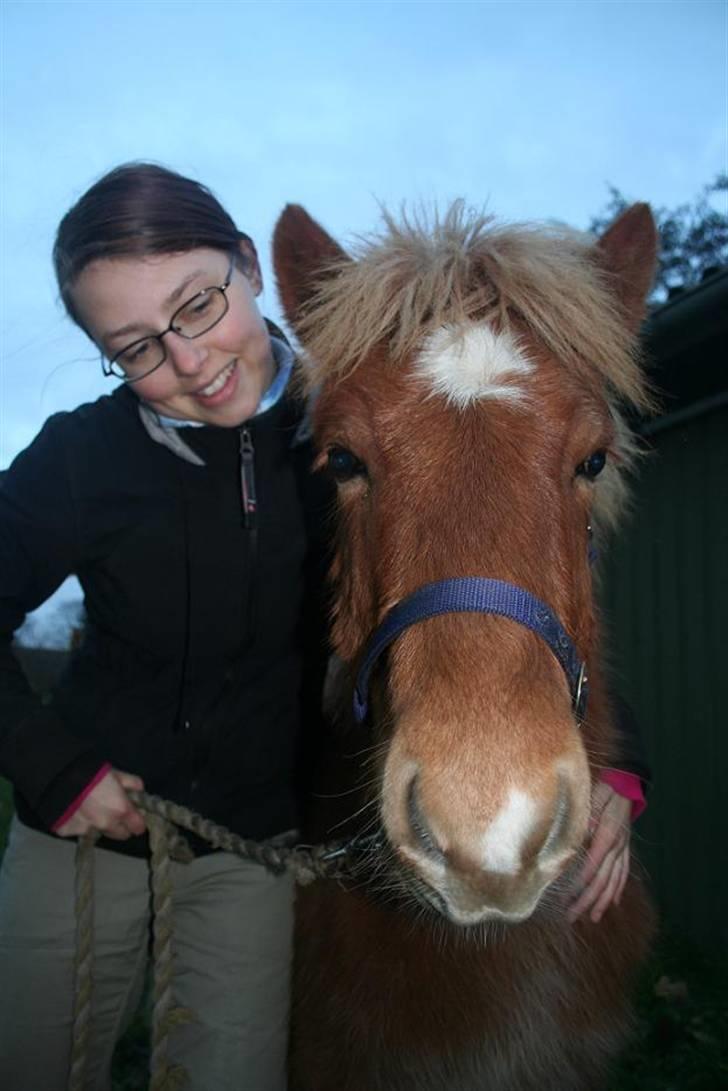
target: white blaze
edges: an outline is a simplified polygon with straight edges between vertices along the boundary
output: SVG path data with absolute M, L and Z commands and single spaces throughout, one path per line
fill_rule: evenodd
M 427 339 L 416 362 L 414 373 L 430 382 L 433 394 L 442 394 L 460 409 L 464 409 L 473 401 L 485 398 L 497 398 L 513 402 L 523 401 L 524 389 L 518 382 L 534 370 L 534 365 L 527 357 L 514 337 L 507 330 L 496 334 L 485 322 L 466 326 L 444 325 Z
M 512 788 L 507 800 L 490 825 L 482 840 L 482 862 L 485 870 L 505 874 L 515 874 L 520 870 L 522 848 L 536 823 L 538 810 L 536 802 L 526 793 Z

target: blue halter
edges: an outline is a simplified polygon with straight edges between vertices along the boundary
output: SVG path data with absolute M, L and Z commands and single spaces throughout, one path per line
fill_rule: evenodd
M 532 594 L 519 586 L 498 580 L 478 577 L 463 577 L 448 579 L 424 585 L 392 608 L 369 639 L 354 691 L 354 712 L 357 723 L 361 723 L 367 715 L 369 681 L 372 670 L 381 653 L 403 632 L 414 623 L 447 613 L 460 612 L 473 612 L 497 615 L 517 622 L 541 637 L 550 648 L 566 674 L 575 715 L 578 721 L 583 720 L 588 694 L 586 664 L 580 658 L 573 642 L 549 606 Z

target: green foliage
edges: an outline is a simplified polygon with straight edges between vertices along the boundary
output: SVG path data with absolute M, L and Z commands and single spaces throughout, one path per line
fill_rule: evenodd
M 673 209 L 653 208 L 661 242 L 657 277 L 651 298 L 653 302 L 664 302 L 672 289 L 688 288 L 698 284 L 707 269 L 728 264 L 728 173 L 717 174 L 714 181 L 705 186 L 693 202 L 680 205 Z M 590 221 L 589 230 L 600 235 L 617 216 L 632 203 L 616 187 L 609 185 L 610 198 L 604 209 Z M 711 201 L 717 198 L 725 210 L 720 212 Z

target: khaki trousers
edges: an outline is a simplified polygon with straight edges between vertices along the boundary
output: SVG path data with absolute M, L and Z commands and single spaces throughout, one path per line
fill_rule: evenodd
M 174 903 L 174 1002 L 194 1012 L 195 1022 L 172 1030 L 168 1059 L 188 1070 L 188 1091 L 284 1091 L 292 934 L 293 883 L 289 876 L 273 877 L 261 867 L 224 852 L 173 865 Z M 75 845 L 29 829 L 15 818 L 0 875 L 0 1087 L 6 1091 L 65 1091 L 68 1073 L 71 1040 L 74 940 L 73 882 Z M 147 961 L 150 922 L 147 862 L 97 848 L 94 993 L 87 1091 L 109 1091 L 113 1047 L 133 1016 L 141 996 Z

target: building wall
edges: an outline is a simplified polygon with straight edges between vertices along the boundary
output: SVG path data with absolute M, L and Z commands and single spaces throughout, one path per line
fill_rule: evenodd
M 632 514 L 607 556 L 603 601 L 610 628 L 616 686 L 634 707 L 642 726 L 654 777 L 647 811 L 635 829 L 639 853 L 648 869 L 664 920 L 707 946 L 717 942 L 728 949 L 728 562 L 728 408 L 719 406 L 688 419 L 664 419 L 650 438 L 651 451 L 642 464 L 635 488 Z

